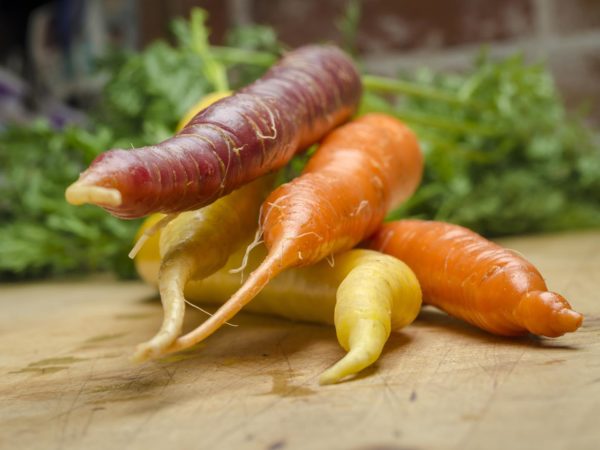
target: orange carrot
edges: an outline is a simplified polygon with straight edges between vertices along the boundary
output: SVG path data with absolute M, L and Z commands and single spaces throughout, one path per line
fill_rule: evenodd
M 423 290 L 424 301 L 491 333 L 509 336 L 531 333 L 551 337 L 557 337 L 576 330 L 582 324 L 583 316 L 572 310 L 567 300 L 559 294 L 547 291 L 547 287 L 540 273 L 531 263 L 513 252 L 489 241 L 466 228 L 442 222 L 411 220 L 403 220 L 383 225 L 368 243 L 368 247 L 394 256 L 404 261 L 415 272 Z
M 211 317 L 198 328 L 177 340 L 169 351 L 180 350 L 201 341 L 234 315 L 258 293 L 270 280 L 287 268 L 311 265 L 337 252 L 350 249 L 377 229 L 389 209 L 396 206 L 411 195 L 418 185 L 422 174 L 423 162 L 417 141 L 412 132 L 398 120 L 383 114 L 369 114 L 335 130 L 327 136 L 300 176 L 275 190 L 267 199 L 261 208 L 260 223 L 268 253 L 264 261 L 250 276 L 246 283 Z

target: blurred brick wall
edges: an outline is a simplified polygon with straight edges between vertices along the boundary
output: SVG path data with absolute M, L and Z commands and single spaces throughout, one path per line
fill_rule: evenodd
M 600 125 L 600 0 L 363 0 L 358 37 L 358 48 L 369 72 L 387 74 L 422 66 L 444 69 L 460 69 L 469 65 L 484 43 L 493 55 L 502 56 L 521 51 L 531 60 L 543 60 L 547 61 L 567 102 L 572 106 L 587 102 L 593 107 L 593 121 Z M 191 6 L 200 6 L 208 10 L 211 18 L 209 23 L 216 43 L 222 42 L 227 28 L 237 24 L 259 23 L 274 27 L 283 42 L 292 47 L 311 42 L 328 41 L 340 42 L 341 36 L 335 24 L 345 11 L 347 0 L 139 0 L 142 26 L 142 42 L 166 36 L 170 19 L 187 14 Z

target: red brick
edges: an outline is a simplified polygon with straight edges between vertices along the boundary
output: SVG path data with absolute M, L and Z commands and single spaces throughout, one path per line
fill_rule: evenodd
M 166 23 L 164 19 L 166 15 L 166 3 L 162 0 L 138 0 L 138 9 L 140 42 L 142 47 L 146 46 L 153 41 L 159 39 L 163 39 L 167 37 L 167 30 Z
M 531 0 L 488 0 L 484 1 L 470 0 L 422 0 L 414 1 L 368 0 L 364 2 L 360 39 L 360 47 L 363 52 L 377 51 L 391 49 L 401 50 L 425 48 L 434 49 L 491 41 L 502 41 L 533 34 L 534 10 Z
M 142 47 L 157 39 L 171 39 L 170 25 L 173 19 L 180 17 L 189 17 L 190 10 L 194 7 L 200 7 L 206 10 L 209 14 L 208 21 L 208 25 L 211 30 L 210 40 L 214 43 L 222 43 L 228 27 L 231 25 L 226 1 L 221 0 L 138 0 L 138 8 L 140 20 L 140 40 Z
M 551 16 L 553 31 L 557 31 L 561 33 L 568 33 L 587 30 L 595 28 L 600 28 L 600 0 L 554 0 L 551 5 Z
M 342 15 L 345 9 L 346 0 L 254 0 L 254 6 L 252 11 L 253 19 L 256 23 L 272 26 L 281 40 L 287 44 L 294 47 L 309 43 L 323 41 L 330 41 L 339 42 L 340 36 L 335 24 L 336 19 Z
M 362 52 L 427 48 L 443 48 L 488 41 L 501 41 L 533 34 L 534 10 L 531 0 L 420 0 L 416 1 L 382 0 L 363 0 L 359 33 L 359 47 Z M 283 41 L 293 46 L 311 42 L 327 40 L 339 41 L 340 35 L 334 23 L 344 12 L 347 2 L 343 0 L 254 0 L 253 16 L 256 22 L 273 26 Z

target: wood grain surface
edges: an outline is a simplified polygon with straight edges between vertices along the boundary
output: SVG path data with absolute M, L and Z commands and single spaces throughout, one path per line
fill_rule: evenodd
M 534 338 L 507 339 L 492 336 L 432 309 L 424 309 L 417 322 L 399 333 L 393 334 L 378 364 L 356 379 L 335 386 L 319 387 L 317 375 L 342 355 L 332 328 L 252 315 L 237 316 L 238 328 L 227 327 L 191 351 L 137 367 L 127 360 L 135 345 L 149 337 L 161 322 L 160 306 L 152 290 L 138 282 L 118 282 L 107 278 L 0 285 L 0 447 L 4 449 L 155 449 L 354 449 L 358 450 L 427 449 L 600 449 L 600 232 L 506 239 L 502 243 L 523 253 L 542 270 L 551 289 L 562 292 L 586 318 L 580 331 L 554 340 Z M 189 311 L 187 327 L 203 319 L 201 312 Z

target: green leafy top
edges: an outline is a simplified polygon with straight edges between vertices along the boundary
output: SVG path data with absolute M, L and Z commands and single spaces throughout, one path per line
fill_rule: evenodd
M 567 115 L 550 75 L 542 64 L 527 65 L 519 55 L 495 62 L 482 54 L 471 71 L 464 74 L 436 74 L 428 70 L 418 71 L 411 83 L 423 89 L 423 95 L 414 92 L 388 100 L 372 92 L 385 90 L 374 85 L 363 103 L 363 111 L 384 109 L 410 123 L 419 136 L 426 155 L 426 169 L 422 187 L 406 205 L 390 214 L 390 218 L 413 216 L 460 223 L 488 236 L 600 226 L 600 149 L 595 135 L 582 124 L 581 119 Z
M 42 121 L 26 126 L 10 126 L 0 134 L 0 279 L 11 279 L 105 270 L 125 277 L 134 276 L 133 267 L 127 255 L 140 221 L 121 221 L 94 206 L 73 207 L 64 201 L 64 191 L 98 154 L 110 148 L 130 148 L 158 142 L 171 136 L 179 119 L 202 97 L 218 88 L 227 88 L 222 70 L 226 67 L 237 85 L 247 84 L 262 74 L 268 65 L 261 54 L 254 55 L 253 50 L 268 50 L 276 55 L 279 48 L 274 34 L 265 32 L 265 27 L 248 27 L 235 33 L 243 33 L 247 45 L 246 64 L 224 65 L 223 61 L 232 56 L 230 49 L 211 50 L 206 41 L 207 32 L 203 25 L 204 15 L 195 11 L 191 23 L 179 20 L 174 23 L 177 45 L 170 46 L 163 42 L 156 42 L 140 53 L 115 52 L 101 63 L 102 70 L 109 75 L 99 105 L 90 112 L 91 122 L 88 128 L 72 126 L 57 131 Z
M 600 226 L 600 147 L 596 138 L 579 117 L 569 117 L 547 71 L 542 64 L 527 65 L 519 55 L 496 62 L 482 54 L 471 69 L 460 75 L 422 70 L 393 79 L 364 75 L 365 92 L 360 112 L 385 111 L 406 121 L 417 133 L 427 159 L 422 187 L 405 205 L 390 214 L 388 219 L 410 216 L 460 223 L 488 236 Z M 0 134 L 0 280 L 100 270 L 114 271 L 126 277 L 134 272 L 126 255 L 139 221 L 121 221 L 92 206 L 73 207 L 64 202 L 64 190 L 99 153 L 109 148 L 147 145 L 170 137 L 177 122 L 192 105 L 215 88 L 240 87 L 259 77 L 282 50 L 271 28 L 249 27 L 234 30 L 228 38 L 229 47 L 209 47 L 201 13 L 193 13 L 191 24 L 180 20 L 175 22 L 176 47 L 158 42 L 135 54 L 115 53 L 101 65 L 109 77 L 99 105 L 91 114 L 90 126 L 56 130 L 41 122 L 24 127 L 10 127 Z M 359 13 L 350 9 L 341 25 L 347 46 L 351 48 Z M 308 158 L 305 154 L 293 160 L 283 174 L 288 179 L 299 173 Z

